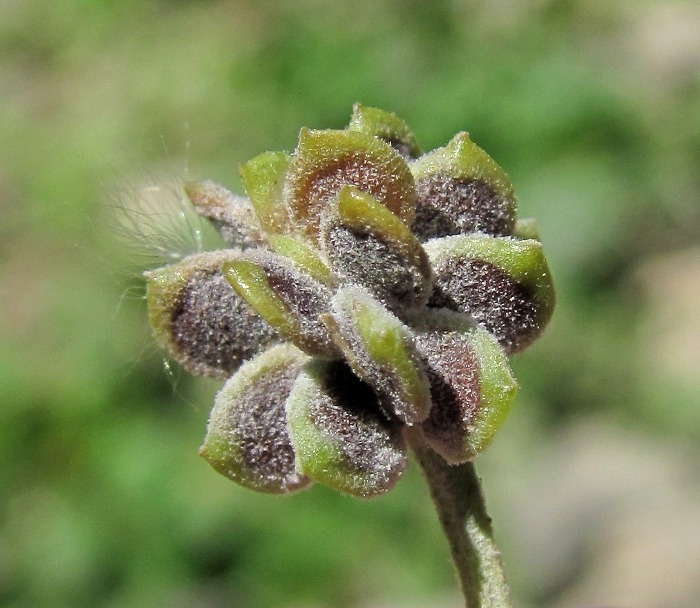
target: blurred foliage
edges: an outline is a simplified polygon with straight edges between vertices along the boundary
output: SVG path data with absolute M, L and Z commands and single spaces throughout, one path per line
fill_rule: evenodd
M 511 503 L 510 484 L 521 486 L 542 454 L 591 418 L 666 445 L 693 445 L 699 439 L 700 279 L 700 12 L 695 2 L 568 0 L 287 2 L 267 0 L 198 1 L 4 0 L 0 5 L 0 601 L 1 607 L 369 606 L 384 603 L 431 605 L 444 596 L 458 602 L 444 544 L 427 496 L 415 470 L 387 497 L 365 503 L 318 488 L 281 501 L 242 490 L 216 475 L 196 454 L 216 384 L 164 369 L 146 322 L 140 280 L 111 237 L 108 209 L 119 192 L 133 193 L 158 179 L 210 178 L 240 192 L 237 164 L 267 149 L 292 149 L 299 127 L 343 127 L 355 100 L 394 111 L 407 120 L 425 149 L 440 145 L 463 128 L 507 169 L 518 191 L 522 216 L 536 216 L 558 288 L 558 311 L 544 339 L 513 364 L 523 388 L 516 411 L 482 465 L 519 605 L 556 606 L 585 574 L 580 555 L 560 572 L 533 576 L 538 560 L 518 538 L 519 506 Z M 699 591 L 666 606 L 696 606 Z M 557 485 L 544 486 L 541 497 L 557 494 Z M 698 459 L 695 447 L 683 458 Z

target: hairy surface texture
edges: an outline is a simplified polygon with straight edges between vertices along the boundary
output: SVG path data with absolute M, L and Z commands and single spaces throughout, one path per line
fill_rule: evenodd
M 404 458 L 396 428 L 380 415 L 376 401 L 376 397 L 370 387 L 359 380 L 344 363 L 337 361 L 329 365 L 319 398 L 311 403 L 309 412 L 314 424 L 325 438 L 337 446 L 352 468 L 378 476 L 378 485 L 384 485 L 392 472 L 402 463 Z
M 281 359 L 267 369 L 254 361 L 241 368 L 240 372 L 227 383 L 217 396 L 209 423 L 208 434 L 201 452 L 218 471 L 230 478 L 255 489 L 277 493 L 283 493 L 305 486 L 310 482 L 296 471 L 294 450 L 288 433 L 285 402 L 306 359 L 287 355 L 288 347 L 280 346 L 261 357 L 269 359 L 276 357 Z
M 338 352 L 329 335 L 319 316 L 329 311 L 331 292 L 327 287 L 298 270 L 298 267 L 286 259 L 262 250 L 252 250 L 247 254 L 247 258 L 258 264 L 264 269 L 269 285 L 284 303 L 298 323 L 299 346 L 312 353 L 320 353 L 330 355 L 337 354 Z
M 419 352 L 424 356 L 433 405 L 427 420 L 421 424 L 427 441 L 440 453 L 454 461 L 463 460 L 461 456 L 470 427 L 474 425 L 479 409 L 481 397 L 479 381 L 479 370 L 468 338 L 453 332 L 425 332 L 417 335 L 416 341 Z
M 328 239 L 329 259 L 332 269 L 342 277 L 346 283 L 365 287 L 380 301 L 395 312 L 399 312 L 402 308 L 416 306 L 424 303 L 428 281 L 419 268 L 408 263 L 405 256 L 390 244 L 371 234 L 365 233 L 342 226 L 335 226 L 329 230 Z
M 258 221 L 251 203 L 247 197 L 233 194 L 225 188 L 211 181 L 185 184 L 184 190 L 198 213 L 211 221 L 225 241 L 234 247 L 246 248 L 258 245 L 265 241 L 265 235 Z
M 266 346 L 277 341 L 277 334 L 250 306 L 235 293 L 219 270 L 213 271 L 198 271 L 194 273 L 183 290 L 173 310 L 171 325 L 172 339 L 183 358 L 182 363 L 194 373 L 226 378 L 244 362 Z
M 510 204 L 497 194 L 495 190 L 484 182 L 476 180 L 458 180 L 450 177 L 435 175 L 416 182 L 417 203 L 415 216 L 412 227 L 413 232 L 422 240 L 438 237 L 479 232 L 496 236 L 505 236 L 511 234 L 514 226 L 514 219 Z
M 487 330 L 494 334 L 503 348 L 509 353 L 517 352 L 529 344 L 538 334 L 540 329 L 536 303 L 529 288 L 515 281 L 504 271 L 488 263 L 476 260 L 463 260 L 459 258 L 451 258 L 435 270 L 436 278 L 429 305 L 435 307 L 443 307 L 470 315 Z

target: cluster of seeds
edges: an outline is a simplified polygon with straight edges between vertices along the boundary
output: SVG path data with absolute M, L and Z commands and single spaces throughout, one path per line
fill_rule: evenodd
M 175 264 L 147 273 L 149 317 L 159 341 L 189 372 L 228 379 L 216 398 L 201 453 L 217 471 L 243 485 L 263 492 L 286 493 L 318 482 L 358 496 L 375 496 L 392 488 L 407 465 L 404 428 L 421 433 L 427 445 L 452 465 L 471 460 L 489 444 L 518 391 L 506 357 L 533 343 L 549 321 L 555 301 L 551 278 L 532 220 L 517 220 L 514 192 L 505 172 L 463 132 L 445 146 L 423 154 L 406 124 L 392 113 L 357 105 L 345 130 L 302 130 L 295 153 L 266 152 L 239 167 L 248 197 L 238 196 L 211 182 L 188 184 L 184 190 L 199 214 L 211 220 L 231 248 L 193 255 Z

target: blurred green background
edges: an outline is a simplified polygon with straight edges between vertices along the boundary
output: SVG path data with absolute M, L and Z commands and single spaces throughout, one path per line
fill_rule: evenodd
M 240 192 L 237 164 L 267 149 L 293 149 L 299 127 L 340 128 L 346 124 L 355 100 L 394 111 L 409 122 L 425 150 L 442 144 L 464 129 L 508 171 L 519 195 L 521 216 L 536 216 L 558 289 L 558 310 L 543 340 L 512 363 L 523 387 L 514 411 L 479 467 L 518 606 L 527 608 L 593 606 L 697 608 L 700 599 L 700 5 L 690 0 L 311 1 L 1 0 L 0 16 L 0 607 L 216 607 L 374 608 L 460 605 L 445 545 L 425 489 L 413 468 L 391 494 L 366 503 L 318 487 L 290 498 L 265 497 L 240 488 L 214 473 L 197 454 L 216 384 L 167 368 L 150 335 L 138 269 L 112 235 L 109 208 L 139 197 L 142 188 L 166 184 L 156 195 L 171 199 L 174 180 L 210 178 Z

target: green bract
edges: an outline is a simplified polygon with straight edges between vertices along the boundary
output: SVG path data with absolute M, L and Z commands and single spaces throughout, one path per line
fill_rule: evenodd
M 406 465 L 405 428 L 422 435 L 426 445 L 451 465 L 472 460 L 488 446 L 511 406 L 518 388 L 506 356 L 522 350 L 539 336 L 551 317 L 555 298 L 551 278 L 533 220 L 519 220 L 512 186 L 504 171 L 463 132 L 445 146 L 424 155 L 406 124 L 394 114 L 356 104 L 349 126 L 343 130 L 302 130 L 295 153 L 266 152 L 239 167 L 248 200 L 209 182 L 188 185 L 185 190 L 198 212 L 213 222 L 232 249 L 201 254 L 147 274 L 149 315 L 157 338 L 190 372 L 230 378 L 216 399 L 202 453 L 215 469 L 242 485 L 265 492 L 286 493 L 317 482 L 366 498 L 386 492 L 397 482 Z

